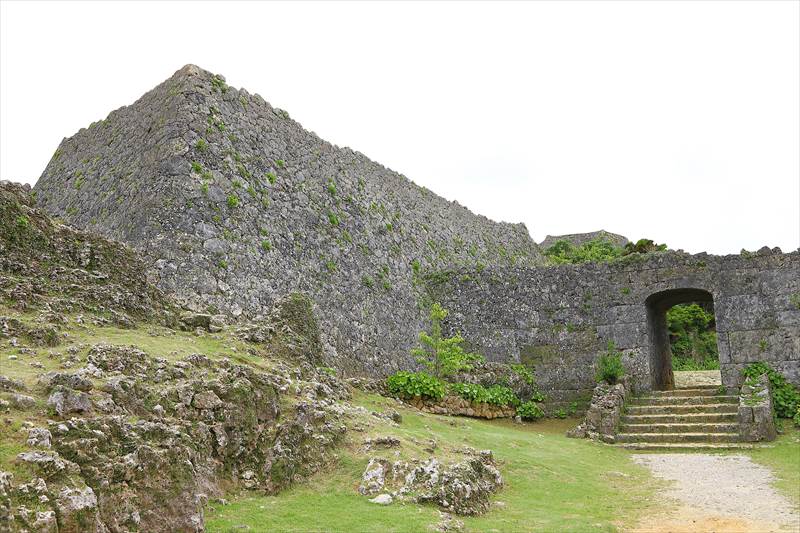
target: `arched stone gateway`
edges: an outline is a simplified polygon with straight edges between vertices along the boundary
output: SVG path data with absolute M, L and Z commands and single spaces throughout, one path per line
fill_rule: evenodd
M 675 387 L 671 359 L 671 349 L 666 320 L 667 311 L 675 305 L 690 303 L 708 302 L 713 304 L 713 295 L 706 290 L 690 288 L 681 288 L 679 289 L 670 289 L 653 294 L 647 298 L 645 302 L 647 317 L 647 335 L 650 342 L 650 356 L 649 360 L 651 372 L 653 389 L 660 390 L 669 390 Z
M 669 350 L 664 323 L 664 312 L 675 303 L 713 300 L 722 380 L 727 387 L 740 386 L 742 368 L 753 361 L 767 361 L 791 381 L 800 385 L 800 252 L 784 253 L 765 249 L 755 254 L 731 256 L 694 255 L 672 252 L 653 254 L 608 263 L 529 268 L 488 268 L 480 273 L 459 271 L 431 286 L 433 296 L 451 311 L 446 326 L 451 331 L 460 331 L 473 348 L 495 361 L 521 362 L 533 366 L 540 385 L 555 404 L 588 399 L 595 384 L 596 360 L 610 341 L 625 354 L 623 360 L 636 393 L 670 388 Z

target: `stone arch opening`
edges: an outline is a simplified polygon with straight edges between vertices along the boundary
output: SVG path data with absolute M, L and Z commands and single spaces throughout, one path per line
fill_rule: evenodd
M 693 288 L 681 288 L 662 291 L 651 295 L 646 300 L 648 336 L 650 340 L 650 362 L 652 387 L 656 390 L 668 390 L 673 389 L 675 384 L 672 363 L 672 354 L 666 316 L 669 309 L 678 304 L 701 303 L 708 304 L 713 308 L 713 295 L 706 290 Z

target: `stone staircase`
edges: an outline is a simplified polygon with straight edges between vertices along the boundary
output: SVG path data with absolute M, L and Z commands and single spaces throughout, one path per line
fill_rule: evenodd
M 739 396 L 719 392 L 719 386 L 697 386 L 692 388 L 677 389 L 668 391 L 653 391 L 644 396 L 634 398 L 627 405 L 615 441 L 619 445 L 627 448 L 653 450 L 707 450 L 750 447 L 740 442 L 738 416 Z

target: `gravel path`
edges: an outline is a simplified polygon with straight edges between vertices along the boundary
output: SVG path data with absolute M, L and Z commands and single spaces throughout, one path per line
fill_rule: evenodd
M 667 499 L 674 499 L 676 503 L 671 512 L 649 517 L 634 530 L 642 532 L 734 532 L 738 533 L 800 532 L 800 515 L 788 500 L 771 486 L 773 476 L 769 469 L 753 462 L 748 456 L 739 455 L 674 454 L 633 454 L 633 461 L 649 468 L 655 476 L 673 482 L 662 494 Z

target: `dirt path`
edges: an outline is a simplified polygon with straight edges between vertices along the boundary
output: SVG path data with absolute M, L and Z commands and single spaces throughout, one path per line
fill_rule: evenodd
M 773 476 L 769 469 L 753 462 L 749 457 L 740 455 L 674 454 L 639 454 L 632 457 L 634 461 L 649 468 L 655 476 L 673 482 L 662 494 L 664 498 L 676 501 L 671 511 L 648 517 L 632 531 L 644 533 L 693 533 L 697 532 L 738 533 L 800 532 L 800 515 L 787 499 L 772 487 Z

